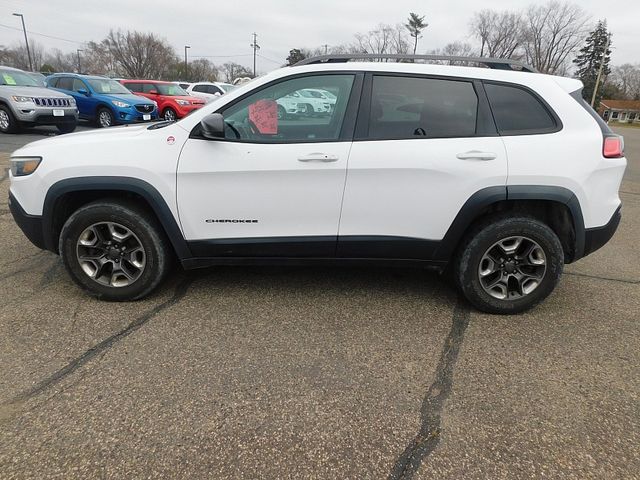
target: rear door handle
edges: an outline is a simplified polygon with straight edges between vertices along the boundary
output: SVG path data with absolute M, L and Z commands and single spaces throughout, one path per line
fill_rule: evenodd
M 493 160 L 497 158 L 497 154 L 490 152 L 484 152 L 476 150 L 466 152 L 457 154 L 456 157 L 462 160 L 479 160 L 486 161 Z
M 298 161 L 303 162 L 319 161 L 322 162 L 335 162 L 340 158 L 336 155 L 321 153 L 310 153 L 312 154 L 305 155 L 298 157 Z

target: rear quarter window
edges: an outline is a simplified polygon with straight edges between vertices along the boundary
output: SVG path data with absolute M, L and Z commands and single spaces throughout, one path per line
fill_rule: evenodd
M 484 85 L 498 132 L 502 135 L 520 135 L 554 132 L 560 130 L 560 123 L 545 104 L 534 94 L 527 89 L 521 87 L 501 84 L 485 83 Z

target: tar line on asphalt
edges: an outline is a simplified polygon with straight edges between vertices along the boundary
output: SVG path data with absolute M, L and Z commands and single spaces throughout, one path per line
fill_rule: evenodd
M 130 323 L 123 329 L 113 334 L 72 360 L 63 367 L 39 382 L 31 388 L 19 394 L 11 400 L 3 405 L 9 407 L 18 405 L 41 393 L 56 384 L 100 354 L 104 352 L 120 341 L 136 331 L 161 312 L 174 305 L 180 301 L 186 294 L 194 280 L 194 276 L 190 276 L 180 282 L 176 287 L 172 296 L 168 299 L 145 312 Z M 0 412 L 0 419 L 2 416 L 2 412 Z
M 453 312 L 451 329 L 444 343 L 438 364 L 434 381 L 430 386 L 423 400 L 421 408 L 421 423 L 419 432 L 410 442 L 396 461 L 388 478 L 392 480 L 411 479 L 415 475 L 422 463 L 435 449 L 439 443 L 441 435 L 441 416 L 443 407 L 451 392 L 453 384 L 453 376 L 459 353 L 470 318 L 470 312 L 463 300 L 459 299 Z

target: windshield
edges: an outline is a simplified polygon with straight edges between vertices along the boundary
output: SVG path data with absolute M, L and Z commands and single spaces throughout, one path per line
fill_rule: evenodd
M 231 92 L 229 91 L 233 90 L 238 87 L 236 86 L 231 84 L 221 83 L 216 84 L 226 93 Z
M 0 85 L 17 86 L 22 86 L 37 87 L 40 85 L 36 80 L 26 73 L 21 71 L 0 69 Z
M 159 94 L 169 96 L 188 96 L 189 94 L 182 88 L 178 85 L 174 84 L 163 84 L 157 83 L 159 84 L 154 84 L 159 93 Z
M 100 94 L 132 94 L 128 89 L 118 82 L 114 80 L 104 78 L 106 79 L 88 79 L 86 80 L 94 91 Z

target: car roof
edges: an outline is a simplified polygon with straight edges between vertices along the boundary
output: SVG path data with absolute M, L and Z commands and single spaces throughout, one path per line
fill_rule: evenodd
M 18 71 L 23 72 L 25 71 L 17 68 L 6 66 L 0 65 L 0 69 L 10 70 L 13 71 Z
M 60 73 L 55 73 L 50 76 L 64 76 L 75 77 L 85 79 L 99 79 L 103 80 L 106 79 L 110 79 L 109 77 L 97 75 L 89 75 L 73 73 L 69 73 L 59 72 Z
M 174 84 L 174 82 L 157 80 L 152 80 L 132 79 L 120 79 L 121 82 L 129 82 L 144 83 L 165 84 Z

